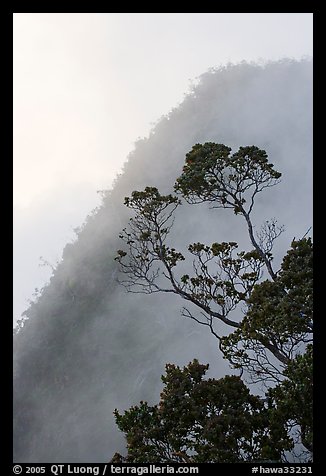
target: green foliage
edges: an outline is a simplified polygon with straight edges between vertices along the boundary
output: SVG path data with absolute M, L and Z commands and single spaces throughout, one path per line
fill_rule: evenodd
M 269 403 L 274 424 L 280 427 L 295 427 L 300 429 L 300 437 L 303 444 L 311 453 L 313 450 L 313 346 L 309 343 L 303 355 L 297 355 L 288 365 L 284 372 L 285 380 L 280 384 L 274 388 L 270 389 L 268 393 L 269 399 Z
M 125 197 L 125 205 L 132 209 L 136 210 L 146 218 L 150 218 L 151 219 L 160 215 L 169 205 L 173 204 L 177 205 L 180 204 L 180 200 L 170 194 L 165 196 L 160 194 L 156 187 L 147 187 L 142 191 L 133 191 L 131 197 Z
M 183 370 L 168 364 L 160 405 L 152 407 L 143 402 L 122 415 L 115 413 L 119 428 L 126 433 L 128 444 L 127 462 L 166 462 L 170 461 L 221 462 L 280 460 L 295 443 L 301 443 L 308 451 L 312 451 L 312 417 L 311 408 L 312 388 L 311 367 L 313 319 L 312 309 L 313 289 L 312 285 L 313 247 L 310 237 L 293 242 L 283 260 L 280 270 L 276 272 L 272 268 L 274 242 L 283 231 L 283 227 L 277 227 L 275 219 L 265 221 L 260 232 L 255 232 L 251 217 L 256 195 L 265 189 L 277 184 L 281 175 L 268 160 L 266 152 L 255 146 L 240 147 L 237 153 L 230 155 L 231 149 L 223 144 L 207 143 L 195 145 L 187 155 L 182 174 L 176 181 L 175 189 L 189 203 L 209 202 L 213 208 L 229 208 L 244 217 L 253 249 L 239 252 L 237 242 L 216 242 L 209 246 L 197 241 L 187 246 L 191 261 L 191 270 L 178 272 L 180 263 L 188 257 L 166 243 L 174 221 L 174 212 L 182 202 L 173 195 L 161 195 L 156 188 L 148 187 L 142 192 L 134 192 L 124 203 L 135 212 L 135 217 L 130 219 L 130 225 L 120 236 L 128 247 L 128 251 L 119 250 L 117 259 L 127 278 L 124 283 L 129 291 L 135 288 L 144 292 L 172 292 L 195 305 L 200 312 L 199 317 L 184 307 L 182 314 L 207 327 L 218 340 L 223 357 L 251 383 L 260 383 L 267 392 L 266 397 L 267 404 L 251 394 L 240 378 L 233 376 L 218 380 L 203 380 L 207 367 L 195 361 Z M 219 321 L 232 328 L 232 332 L 223 336 L 218 328 Z M 271 278 L 261 281 L 264 267 Z M 236 310 L 240 316 L 234 317 Z
M 285 364 L 289 364 L 294 357 L 302 350 L 302 346 L 311 340 L 310 336 L 313 326 L 313 246 L 310 238 L 297 241 L 293 241 L 291 248 L 284 257 L 280 271 L 275 281 L 265 281 L 255 285 L 248 301 L 248 310 L 239 327 L 236 331 L 221 339 L 221 347 L 226 358 L 238 368 L 244 368 L 250 371 L 257 380 L 277 378 L 282 371 L 277 371 L 274 364 L 268 360 L 265 349 L 272 346 L 276 349 L 278 358 Z
M 201 243 L 196 243 L 189 245 L 188 250 L 195 258 L 193 267 L 195 272 L 194 276 L 185 275 L 181 277 L 182 287 L 182 291 L 187 293 L 192 299 L 210 306 L 217 306 L 219 310 L 225 316 L 233 310 L 237 306 L 240 301 L 244 301 L 250 294 L 253 285 L 257 282 L 260 277 L 260 270 L 262 265 L 260 256 L 254 250 L 247 253 L 243 251 L 235 253 L 238 246 L 236 242 L 224 242 L 218 243 L 214 242 L 210 247 Z
M 235 214 L 242 212 L 243 206 L 247 200 L 246 193 L 251 192 L 252 196 L 267 187 L 275 185 L 281 176 L 268 161 L 266 151 L 262 150 L 255 146 L 240 147 L 238 151 L 230 156 L 231 148 L 224 145 L 209 142 L 202 145 L 197 143 L 186 156 L 186 161 L 182 174 L 177 180 L 175 186 L 176 191 L 180 192 L 190 203 L 198 203 L 204 201 L 214 202 L 214 207 L 233 208 Z
M 149 406 L 145 401 L 121 414 L 115 409 L 115 416 L 118 427 L 127 435 L 128 455 L 124 461 L 129 463 L 168 462 L 228 462 L 259 461 L 269 459 L 280 460 L 282 451 L 291 447 L 291 443 L 283 427 L 272 428 L 269 411 L 259 397 L 252 395 L 239 377 L 229 376 L 219 379 L 203 379 L 209 365 L 202 365 L 195 360 L 182 369 L 169 363 L 166 367 L 166 375 L 162 377 L 164 385 L 159 405 Z

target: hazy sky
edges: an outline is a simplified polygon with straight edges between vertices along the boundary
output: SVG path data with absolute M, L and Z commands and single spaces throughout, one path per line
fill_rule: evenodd
M 110 187 L 137 138 L 146 136 L 154 123 L 182 100 L 192 81 L 209 68 L 230 62 L 275 60 L 285 57 L 299 58 L 312 55 L 312 14 L 291 13 L 241 14 L 196 13 L 156 14 L 145 13 L 41 14 L 14 14 L 14 99 L 13 103 L 14 125 L 14 322 L 26 308 L 35 287 L 41 287 L 52 270 L 40 268 L 40 255 L 53 264 L 60 259 L 63 247 L 74 235 L 73 228 L 81 224 L 86 216 L 99 202 L 98 190 Z

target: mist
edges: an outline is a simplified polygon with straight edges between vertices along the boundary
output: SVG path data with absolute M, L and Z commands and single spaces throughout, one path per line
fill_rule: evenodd
M 176 178 L 180 174 L 185 156 L 194 144 L 209 141 L 227 144 L 235 151 L 242 145 L 255 145 L 267 151 L 270 160 L 283 175 L 279 186 L 260 195 L 255 209 L 254 222 L 257 227 L 266 219 L 276 217 L 286 228 L 275 246 L 275 261 L 279 263 L 294 237 L 301 238 L 312 225 L 312 61 L 308 59 L 299 61 L 290 59 L 257 64 L 244 62 L 210 70 L 202 75 L 180 104 L 159 120 L 146 138 L 137 141 L 119 175 L 107 192 L 102 193 L 102 200 L 76 232 L 74 239 L 66 245 L 49 281 L 25 313 L 26 323 L 14 336 L 14 462 L 107 462 L 115 451 L 124 451 L 125 444 L 115 425 L 112 414 L 115 408 L 122 410 L 142 400 L 157 402 L 161 388 L 160 376 L 167 362 L 184 365 L 194 358 L 210 365 L 209 375 L 219 377 L 233 372 L 222 358 L 216 340 L 204 328 L 180 316 L 182 304 L 177 296 L 128 294 L 117 282 L 118 270 L 114 257 L 121 244 L 117 236 L 131 215 L 123 205 L 123 197 L 148 185 L 158 187 L 162 193 L 171 192 Z M 184 204 L 179 208 L 171 239 L 175 247 L 182 250 L 191 242 L 236 241 L 243 247 L 250 247 L 242 219 L 225 210 L 212 210 L 203 205 L 196 207 Z
M 14 326 L 28 306 L 35 289 L 40 289 L 51 276 L 52 268 L 61 259 L 64 245 L 75 238 L 73 229 L 81 225 L 87 215 L 100 204 L 99 190 L 111 188 L 116 175 L 120 173 L 127 156 L 137 139 L 146 137 L 162 115 L 167 114 L 181 102 L 202 73 L 215 66 L 247 60 L 263 63 L 266 59 L 275 60 L 286 57 L 300 60 L 305 55 L 312 55 L 312 13 L 292 13 L 208 14 L 176 13 L 114 14 L 92 13 L 88 14 L 68 13 L 49 14 L 41 13 L 14 13 L 13 18 L 13 42 L 14 198 Z M 41 255 L 51 266 L 42 267 Z

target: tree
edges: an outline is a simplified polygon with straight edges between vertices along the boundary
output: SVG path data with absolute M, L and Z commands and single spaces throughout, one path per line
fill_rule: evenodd
M 259 397 L 251 394 L 240 378 L 236 376 L 227 376 L 218 380 L 203 378 L 209 365 L 202 365 L 195 360 L 182 369 L 169 363 L 166 367 L 166 375 L 162 377 L 164 387 L 159 405 L 149 406 L 145 401 L 131 408 L 122 415 L 116 409 L 115 416 L 118 427 L 127 435 L 128 455 L 119 462 L 145 463 L 165 463 L 174 462 L 199 463 L 206 462 L 225 463 L 254 461 L 279 460 L 284 449 L 290 449 L 292 445 L 284 426 L 277 424 L 270 417 L 270 412 Z
M 288 433 L 293 435 L 293 439 L 302 443 L 312 455 L 313 449 L 313 383 L 312 379 L 313 375 L 313 348 L 311 343 L 307 345 L 306 352 L 301 355 L 299 354 L 292 360 L 284 372 L 285 379 L 277 386 L 269 390 L 268 395 L 269 405 L 272 410 L 270 413 L 276 425 L 287 428 Z M 297 435 L 294 431 L 297 430 Z
M 306 372 L 312 367 L 306 364 L 304 374 L 298 370 L 299 361 L 310 362 L 312 347 L 312 257 L 313 249 L 311 239 L 306 237 L 292 242 L 279 270 L 274 270 L 272 252 L 274 243 L 283 230 L 274 219 L 265 221 L 258 233 L 253 232 L 252 213 L 258 194 L 265 189 L 278 185 L 281 175 L 268 160 L 266 152 L 254 146 L 242 147 L 231 156 L 231 149 L 222 144 L 196 144 L 186 156 L 186 161 L 181 175 L 174 184 L 177 195 L 162 195 L 155 187 L 146 187 L 144 191 L 134 191 L 124 202 L 136 215 L 130 219 L 129 227 L 123 230 L 120 236 L 127 246 L 127 250 L 119 250 L 117 258 L 125 277 L 122 282 L 130 292 L 156 293 L 161 292 L 177 294 L 184 300 L 193 304 L 199 311 L 199 315 L 184 307 L 182 311 L 183 315 L 207 327 L 218 340 L 221 354 L 252 383 L 262 383 L 267 391 L 266 400 L 275 418 L 293 437 L 294 426 L 299 436 L 299 440 L 310 452 L 312 448 L 312 433 L 311 414 L 289 405 L 290 397 L 297 391 L 301 376 L 304 389 L 300 404 L 310 408 L 311 388 L 312 383 Z M 193 243 L 188 246 L 191 263 L 188 274 L 179 271 L 181 262 L 187 262 L 186 255 L 168 245 L 168 237 L 174 222 L 175 211 L 181 204 L 180 194 L 189 204 L 209 203 L 212 208 L 232 209 L 235 214 L 243 217 L 253 249 L 238 251 L 238 244 L 234 242 L 224 242 L 211 244 Z M 218 329 L 220 321 L 233 331 L 224 336 Z M 264 270 L 269 278 L 262 280 Z
M 298 241 L 293 241 L 290 249 L 284 257 L 280 270 L 277 274 L 277 278 L 273 281 L 266 280 L 255 285 L 250 296 L 247 301 L 248 307 L 240 326 L 236 331 L 221 339 L 221 348 L 226 358 L 237 368 L 246 369 L 254 382 L 268 382 L 273 381 L 278 383 L 283 380 L 284 371 L 300 353 L 304 351 L 307 345 L 312 343 L 313 318 L 313 249 L 311 239 L 304 238 Z M 270 349 L 282 366 L 277 366 L 275 361 L 267 354 Z

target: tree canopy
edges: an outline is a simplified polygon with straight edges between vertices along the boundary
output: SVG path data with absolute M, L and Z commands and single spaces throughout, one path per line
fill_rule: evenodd
M 266 220 L 257 233 L 252 220 L 252 212 L 258 195 L 265 189 L 278 185 L 281 175 L 268 160 L 267 152 L 255 146 L 240 147 L 232 156 L 230 147 L 209 142 L 195 145 L 187 155 L 183 170 L 174 187 L 176 194 L 161 195 L 156 187 L 147 187 L 142 191 L 134 191 L 124 202 L 135 214 L 120 235 L 127 248 L 118 252 L 117 259 L 124 277 L 121 281 L 129 291 L 148 293 L 163 292 L 176 294 L 193 306 L 182 310 L 183 315 L 207 327 L 216 338 L 223 356 L 249 383 L 259 383 L 264 385 L 265 399 L 252 395 L 239 377 L 227 376 L 219 381 L 203 380 L 206 367 L 194 362 L 182 371 L 174 366 L 167 366 L 167 376 L 162 378 L 166 386 L 159 406 L 151 407 L 144 403 L 131 409 L 122 416 L 116 411 L 117 426 L 127 434 L 129 461 L 175 461 L 176 454 L 195 461 L 225 462 L 270 459 L 282 460 L 291 448 L 304 447 L 305 456 L 295 458 L 310 458 L 312 449 L 312 309 L 312 240 L 308 238 L 293 240 L 278 270 L 273 269 L 273 244 L 283 231 L 275 219 Z M 231 209 L 237 215 L 243 217 L 252 249 L 239 251 L 237 242 L 190 243 L 187 255 L 169 244 L 169 235 L 174 223 L 176 209 L 182 204 L 181 198 L 194 205 L 206 202 L 213 208 Z M 183 383 L 179 389 L 179 399 L 174 396 L 176 374 Z M 170 412 L 164 416 L 166 399 L 171 407 Z M 229 408 L 221 407 L 220 398 L 228 402 Z M 236 400 L 240 410 L 244 404 L 247 410 L 235 412 Z M 225 427 L 221 426 L 220 417 L 229 423 Z M 199 416 L 193 409 L 201 408 Z M 194 314 L 194 305 L 200 314 Z
M 181 370 L 178 366 L 167 364 L 166 375 L 162 377 L 164 387 L 159 405 L 149 406 L 145 401 L 131 408 L 122 415 L 117 410 L 115 414 L 118 427 L 127 435 L 128 455 L 121 461 L 134 463 L 155 462 L 194 462 L 198 463 L 207 462 L 225 463 L 274 460 L 280 460 L 282 450 L 291 448 L 291 442 L 284 426 L 270 416 L 270 411 L 258 396 L 252 395 L 239 377 L 233 375 L 218 379 L 203 379 L 209 365 L 202 365 L 195 360 Z

